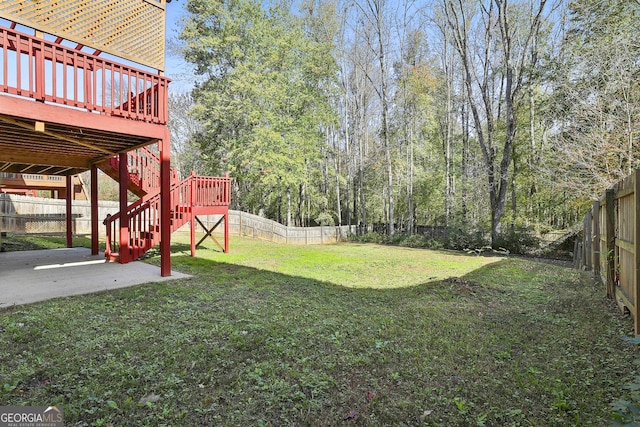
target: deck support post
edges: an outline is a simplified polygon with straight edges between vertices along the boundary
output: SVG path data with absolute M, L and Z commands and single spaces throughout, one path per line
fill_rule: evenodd
M 66 244 L 67 248 L 72 248 L 72 235 L 73 231 L 72 214 L 72 197 L 73 191 L 72 180 L 72 176 L 66 176 L 66 192 L 65 196 L 66 204 Z
M 131 261 L 129 238 L 129 221 L 127 209 L 128 205 L 127 195 L 129 177 L 128 168 L 128 156 L 126 152 L 119 154 L 119 211 L 120 215 L 119 222 L 119 247 L 120 263 L 125 264 Z
M 99 209 L 98 202 L 98 181 L 97 166 L 92 163 L 91 170 L 91 177 L 90 175 L 91 183 L 90 191 L 91 223 L 91 251 L 92 255 L 97 255 L 99 252 L 99 238 L 98 233 L 99 229 L 98 210 Z
M 226 207 L 224 215 L 224 253 L 228 253 L 229 251 L 229 220 L 228 207 Z
M 170 243 L 171 245 L 171 185 L 170 160 L 170 134 L 168 128 L 165 127 L 164 137 L 159 141 L 160 149 L 160 190 L 161 194 L 160 209 L 160 227 L 161 239 L 160 243 L 161 265 L 161 277 L 171 276 Z
M 195 176 L 195 172 L 192 172 L 190 182 L 190 199 L 189 203 L 190 209 L 190 246 L 191 256 L 195 258 L 196 254 L 195 234 L 196 228 L 195 221 L 196 219 L 194 206 L 195 198 L 195 192 L 196 188 L 193 182 Z

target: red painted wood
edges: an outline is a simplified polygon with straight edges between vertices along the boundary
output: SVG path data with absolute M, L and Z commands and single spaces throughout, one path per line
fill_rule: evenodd
M 156 104 L 168 102 L 168 78 L 111 61 L 68 47 L 57 44 L 7 28 L 0 27 L 0 50 L 2 54 L 5 75 L 16 75 L 15 85 L 6 78 L 0 82 L 0 91 L 59 104 L 72 106 L 152 123 L 166 124 L 168 116 L 167 106 Z M 58 65 L 62 65 L 62 94 L 58 89 Z M 27 63 L 27 72 L 23 75 L 23 62 Z M 105 80 L 111 79 L 110 88 L 105 87 Z M 8 56 L 10 50 L 15 56 Z
M 22 98 L 3 96 L 0 105 L 0 114 L 35 121 L 40 121 L 83 128 L 91 128 L 99 131 L 119 133 L 126 135 L 159 139 L 164 133 L 164 127 L 156 124 L 134 121 L 121 118 L 97 114 L 91 114 L 81 111 L 48 104 L 33 102 Z
M 228 213 L 228 209 L 227 211 L 224 215 L 224 253 L 228 253 L 229 251 L 229 228 Z
M 195 196 L 195 191 L 196 187 L 194 185 L 190 185 L 189 204 L 190 210 L 189 208 L 190 222 L 190 248 L 191 256 L 195 257 L 196 253 L 195 236 L 195 231 L 196 227 L 195 222 L 195 215 L 193 211 L 193 208 Z M 192 172 L 189 178 L 192 180 L 195 176 L 195 172 Z
M 147 168 L 162 167 L 165 156 L 161 155 L 157 162 L 144 160 L 146 149 L 139 149 L 137 153 L 128 153 L 126 163 L 129 168 L 127 177 L 135 176 L 135 185 L 141 185 L 145 187 L 142 198 L 127 207 L 131 260 L 135 259 L 157 244 L 161 244 L 161 274 L 170 275 L 170 244 L 165 246 L 162 242 L 167 241 L 166 237 L 189 221 L 194 225 L 195 215 L 219 214 L 224 216 L 225 226 L 225 244 L 223 250 L 228 253 L 228 207 L 231 191 L 231 180 L 228 176 L 222 177 L 203 177 L 192 174 L 184 180 L 178 181 L 176 170 L 169 167 L 170 188 L 163 199 L 160 187 L 147 186 L 143 181 L 148 172 L 134 174 L 132 170 L 140 167 Z M 120 212 L 107 220 L 107 246 L 104 254 L 110 259 L 117 259 L 117 254 L 114 249 L 118 246 L 119 237 L 114 225 L 120 218 Z M 102 164 L 106 171 L 117 165 L 119 171 L 122 161 L 120 156 L 117 161 L 113 160 Z M 163 205 L 169 199 L 169 219 L 164 218 Z M 195 255 L 195 227 L 191 231 L 192 255 Z M 166 144 L 166 139 L 160 142 L 161 148 Z M 166 178 L 161 175 L 160 183 Z
M 125 264 L 132 260 L 129 251 L 130 246 L 129 241 L 129 216 L 127 206 L 128 206 L 127 199 L 128 172 L 127 163 L 127 154 L 124 153 L 119 154 L 120 159 L 119 190 L 119 247 L 118 251 L 120 256 L 120 263 Z
M 171 228 L 171 193 L 170 189 L 171 183 L 170 150 L 170 138 L 169 129 L 166 130 L 164 138 L 160 140 L 160 175 L 161 179 L 160 200 L 161 205 L 160 210 L 161 218 L 160 222 L 161 230 L 160 229 L 161 237 L 160 245 L 161 259 L 161 276 L 171 276 L 170 244 Z
M 66 232 L 66 244 L 67 248 L 72 248 L 72 235 L 73 231 L 72 214 L 72 197 L 73 191 L 72 180 L 72 176 L 66 176 Z
M 90 202 L 91 210 L 91 251 L 92 255 L 97 255 L 99 252 L 99 246 L 98 201 L 98 177 L 96 165 L 92 165 L 91 170 Z

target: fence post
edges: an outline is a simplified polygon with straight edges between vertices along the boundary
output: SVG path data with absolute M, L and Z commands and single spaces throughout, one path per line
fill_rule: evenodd
M 634 246 L 634 288 L 633 292 L 634 302 L 634 324 L 635 334 L 640 334 L 640 255 L 639 251 L 640 247 L 640 169 L 636 169 L 634 175 Z
M 599 201 L 594 201 L 592 209 L 593 229 L 593 238 L 592 242 L 593 254 L 593 265 L 594 277 L 599 278 L 600 274 L 600 222 L 600 205 Z
M 615 205 L 615 198 L 614 189 L 607 189 L 605 195 L 605 204 L 606 213 L 605 217 L 606 223 L 605 225 L 606 229 L 607 260 L 606 273 L 606 285 L 607 297 L 611 299 L 615 299 Z
M 585 270 L 590 271 L 592 267 L 592 231 L 591 227 L 592 223 L 592 212 L 590 209 L 585 216 L 584 223 L 584 258 Z

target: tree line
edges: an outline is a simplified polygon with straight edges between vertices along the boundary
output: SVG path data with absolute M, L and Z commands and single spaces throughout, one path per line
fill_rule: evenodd
M 171 94 L 169 120 L 180 169 L 210 174 L 230 173 L 234 180 L 234 207 L 290 225 L 343 225 L 384 223 L 387 234 L 415 231 L 417 225 L 462 227 L 487 233 L 494 245 L 507 230 L 526 228 L 537 231 L 565 228 L 577 221 L 590 199 L 638 166 L 636 158 L 639 108 L 638 59 L 639 2 L 622 0 L 400 0 L 304 0 L 300 2 L 240 0 L 188 0 L 178 44 L 185 59 L 194 66 L 195 86 L 191 94 Z

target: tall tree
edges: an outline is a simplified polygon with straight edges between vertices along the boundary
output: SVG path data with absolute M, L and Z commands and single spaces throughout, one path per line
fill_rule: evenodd
M 202 131 L 201 124 L 190 113 L 193 106 L 193 100 L 189 93 L 170 92 L 168 103 L 169 111 L 169 119 L 168 126 L 171 133 L 171 138 L 172 160 L 174 160 L 176 166 L 183 176 L 188 175 L 192 170 L 203 174 L 207 169 L 207 165 L 203 164 L 203 160 L 200 154 L 198 147 L 194 145 L 196 136 Z
M 372 85 L 380 100 L 381 106 L 381 126 L 380 130 L 384 153 L 386 180 L 386 196 L 385 200 L 386 212 L 387 234 L 394 235 L 394 179 L 391 140 L 389 120 L 390 112 L 388 69 L 389 61 L 388 57 L 390 24 L 386 0 L 362 0 L 356 3 L 362 12 L 362 16 L 370 26 L 371 32 L 366 34 L 366 44 L 377 57 L 379 81 Z M 368 79 L 373 80 L 373 75 L 367 75 Z
M 285 208 L 287 221 L 291 221 L 294 190 L 309 180 L 308 164 L 318 161 L 317 145 L 322 141 L 322 128 L 333 120 L 323 84 L 335 76 L 335 64 L 329 47 L 310 38 L 301 20 L 280 3 L 265 8 L 261 2 L 249 0 L 190 0 L 187 4 L 188 15 L 181 36 L 185 44 L 185 58 L 194 64 L 200 79 L 193 92 L 195 103 L 193 114 L 203 123 L 204 133 L 198 140 L 203 154 L 226 164 L 235 178 L 241 206 L 254 211 L 270 209 L 280 212 Z
M 493 244 L 500 237 L 514 143 L 517 130 L 518 114 L 524 91 L 528 83 L 528 69 L 534 65 L 529 49 L 540 28 L 541 21 L 545 18 L 547 0 L 539 0 L 533 3 L 532 13 L 523 13 L 523 2 L 517 2 L 512 5 L 506 0 L 489 0 L 470 3 L 463 0 L 442 0 L 442 8 L 456 50 L 460 58 L 465 89 L 475 128 L 475 136 L 482 153 L 487 179 L 491 216 L 491 235 Z M 500 127 L 504 128 L 504 137 L 497 134 Z M 474 38 L 478 33 L 483 36 Z
M 640 130 L 640 87 L 637 82 L 640 77 L 640 46 L 637 42 L 637 35 L 640 31 L 640 3 L 623 0 L 584 0 L 569 3 L 567 31 L 565 35 L 562 53 L 557 62 L 553 108 L 549 112 L 549 119 L 560 132 L 553 136 L 554 154 L 546 171 L 550 183 L 561 191 L 570 191 L 574 194 L 586 197 L 594 197 L 639 166 L 638 155 L 638 134 Z

